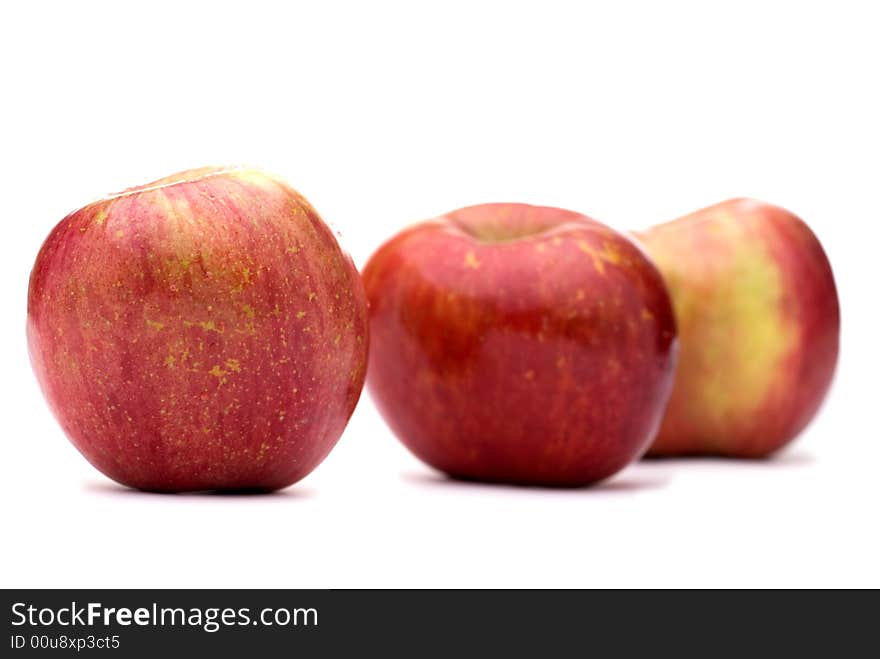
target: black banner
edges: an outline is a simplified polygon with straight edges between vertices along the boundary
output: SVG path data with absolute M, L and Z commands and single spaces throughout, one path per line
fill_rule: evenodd
M 452 656 L 497 655 L 501 652 L 544 657 L 606 654 L 610 650 L 623 652 L 678 653 L 689 649 L 706 656 L 736 651 L 742 653 L 790 652 L 797 648 L 840 653 L 873 651 L 872 628 L 876 621 L 876 593 L 867 594 L 873 605 L 858 601 L 857 593 L 764 592 L 554 591 L 346 591 L 268 590 L 19 590 L 2 592 L 7 634 L 0 656 L 9 657 L 50 653 L 54 656 L 156 657 L 158 653 L 174 656 L 335 656 L 369 653 L 412 656 L 446 651 Z

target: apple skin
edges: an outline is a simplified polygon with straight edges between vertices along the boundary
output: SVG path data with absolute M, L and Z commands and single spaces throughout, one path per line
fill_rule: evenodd
M 814 416 L 830 386 L 838 355 L 840 315 L 832 270 L 822 246 L 804 222 L 787 210 L 758 201 L 735 198 L 635 235 L 661 270 L 672 296 L 682 345 L 673 393 L 661 429 L 649 452 L 650 456 L 701 454 L 749 458 L 766 457 L 792 440 Z
M 518 204 L 488 204 L 465 208 L 416 225 L 396 235 L 372 256 L 363 272 L 371 316 L 371 342 L 367 386 L 379 410 L 397 437 L 421 460 L 453 477 L 493 482 L 555 486 L 582 486 L 609 477 L 639 456 L 653 439 L 671 390 L 676 354 L 676 329 L 671 303 L 659 272 L 631 240 L 601 224 L 571 211 Z
M 32 366 L 50 407 L 73 444 L 99 470 L 120 484 L 151 491 L 279 489 L 299 480 L 317 466 L 337 442 L 357 402 L 364 380 L 368 345 L 368 317 L 362 283 L 352 262 L 307 200 L 278 179 L 251 169 L 206 168 L 184 172 L 96 201 L 67 216 L 52 231 L 39 252 L 29 282 L 27 334 Z

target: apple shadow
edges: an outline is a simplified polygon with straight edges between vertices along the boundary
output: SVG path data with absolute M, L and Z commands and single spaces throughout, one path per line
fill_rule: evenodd
M 785 451 L 772 455 L 763 461 L 759 460 L 758 462 L 770 466 L 807 466 L 816 463 L 816 459 L 813 454 L 803 451 Z
M 630 467 L 625 472 L 594 484 L 573 487 L 561 486 L 524 484 L 484 481 L 454 476 L 438 472 L 406 472 L 401 475 L 404 480 L 415 485 L 432 488 L 464 490 L 470 488 L 477 490 L 508 491 L 567 495 L 597 493 L 630 493 L 664 488 L 671 478 L 671 471 L 665 470 L 651 474 L 643 473 L 631 473 L 636 467 Z
M 91 481 L 84 484 L 83 489 L 88 492 L 104 496 L 119 496 L 147 498 L 227 499 L 268 499 L 272 500 L 285 499 L 304 499 L 314 497 L 314 491 L 299 486 L 276 490 L 254 489 L 226 490 L 212 490 L 189 492 L 161 492 L 135 489 L 112 482 L 101 482 Z
M 685 455 L 661 456 L 645 455 L 638 464 L 642 467 L 650 469 L 664 465 L 668 466 L 673 464 L 686 465 L 727 466 L 731 468 L 746 467 L 771 468 L 808 466 L 816 463 L 816 457 L 808 452 L 801 450 L 794 450 L 790 451 L 782 451 L 763 458 L 744 458 L 710 455 Z

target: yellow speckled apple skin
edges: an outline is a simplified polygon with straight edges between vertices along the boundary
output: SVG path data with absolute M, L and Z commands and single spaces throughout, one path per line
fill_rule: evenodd
M 830 264 L 819 241 L 803 221 L 784 209 L 753 200 L 735 198 L 636 235 L 663 274 L 672 297 L 679 330 L 680 354 L 672 397 L 649 455 L 707 454 L 740 457 L 764 457 L 791 441 L 811 421 L 827 392 L 837 363 L 840 319 L 837 294 Z
M 206 168 L 184 172 L 98 200 L 67 216 L 53 229 L 37 256 L 29 284 L 27 332 L 32 365 L 49 405 L 72 442 L 97 469 L 121 484 L 152 491 L 279 489 L 303 478 L 323 460 L 340 436 L 358 400 L 365 375 L 368 339 L 367 305 L 360 276 L 329 228 L 305 199 L 277 177 L 248 168 Z

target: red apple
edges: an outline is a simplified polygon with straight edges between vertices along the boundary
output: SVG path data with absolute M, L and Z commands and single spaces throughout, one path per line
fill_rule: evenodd
M 97 469 L 122 484 L 147 490 L 172 491 L 285 487 L 311 472 L 335 445 L 357 402 L 364 378 L 368 336 L 366 301 L 358 273 L 328 228 L 305 199 L 280 180 L 254 170 L 206 168 L 181 173 L 101 199 L 67 216 L 55 227 L 40 250 L 30 278 L 27 331 L 32 365 L 50 406 L 70 440 Z
M 830 385 L 838 354 L 839 326 L 838 300 L 831 268 L 820 243 L 802 220 L 784 209 L 753 200 L 731 200 L 636 235 L 661 269 L 673 298 L 681 341 L 681 353 L 672 397 L 658 436 L 650 450 L 651 455 L 710 454 L 743 457 L 765 457 L 793 439 L 814 416 Z
M 367 385 L 380 411 L 398 438 L 421 460 L 455 477 L 528 484 L 578 486 L 609 477 L 641 454 L 654 436 L 671 390 L 676 352 L 676 333 L 671 303 L 659 272 L 629 239 L 593 220 L 570 211 L 517 204 L 490 204 L 466 208 L 409 228 L 385 243 L 372 257 L 363 272 L 371 313 L 371 344 Z

